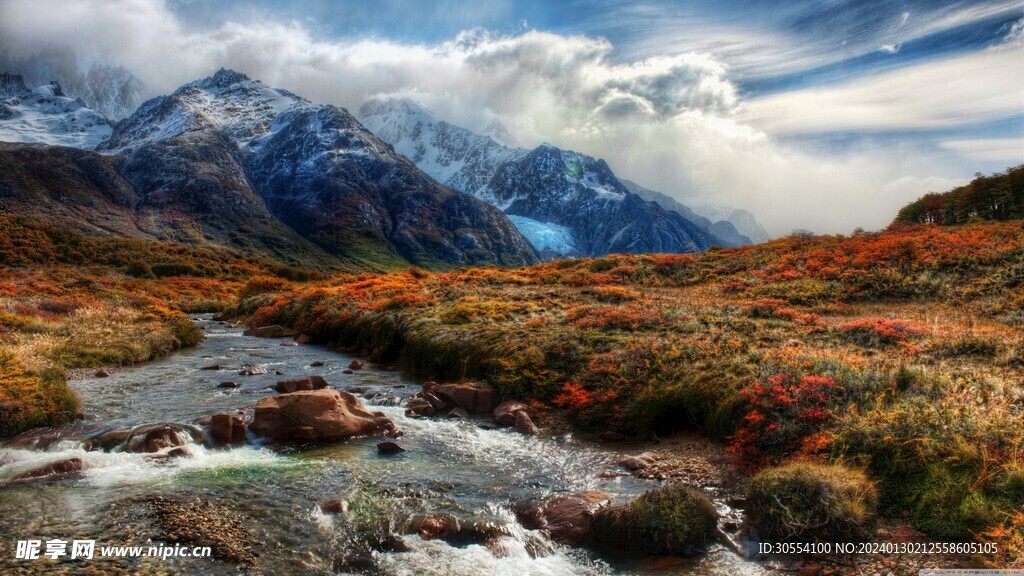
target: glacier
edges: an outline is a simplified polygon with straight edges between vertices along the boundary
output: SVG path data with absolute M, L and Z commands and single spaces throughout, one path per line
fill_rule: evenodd
M 507 214 L 508 218 L 522 235 L 531 243 L 538 252 L 549 250 L 561 256 L 573 255 L 576 251 L 576 247 L 571 229 L 565 226 L 541 221 L 522 216 Z

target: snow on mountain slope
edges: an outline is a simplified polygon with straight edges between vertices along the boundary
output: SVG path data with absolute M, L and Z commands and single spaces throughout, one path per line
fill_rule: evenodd
M 616 177 L 604 161 L 546 144 L 531 151 L 498 143 L 512 138 L 502 126 L 488 127 L 489 136 L 477 134 L 441 120 L 409 99 L 377 99 L 362 105 L 359 114 L 364 125 L 435 178 L 455 189 L 472 194 L 502 209 L 539 250 L 547 249 L 561 256 L 599 256 L 614 252 L 693 252 L 719 242 L 708 230 L 695 226 L 684 218 L 634 196 Z M 554 242 L 551 230 L 570 231 L 572 242 Z
M 222 131 L 242 145 L 268 133 L 275 119 L 285 111 L 311 105 L 308 101 L 285 90 L 271 88 L 239 73 L 222 69 L 212 76 L 184 85 L 171 95 L 158 97 L 146 102 L 118 128 L 117 132 L 100 150 L 107 152 L 119 152 L 139 147 L 147 143 L 167 139 L 195 130 L 212 129 Z
M 93 148 L 110 137 L 113 128 L 105 116 L 87 107 L 81 99 L 66 97 L 58 84 L 54 83 L 28 91 L 19 75 L 1 74 L 0 79 L 0 141 L 32 143 L 66 146 L 81 148 Z
M 471 196 L 444 187 L 365 128 L 347 110 L 331 105 L 315 105 L 289 91 L 270 87 L 237 72 L 222 69 L 210 77 L 186 84 L 171 94 L 149 100 L 117 127 L 110 139 L 97 150 L 107 153 L 164 157 L 188 144 L 194 151 L 217 137 L 231 142 L 249 185 L 259 194 L 271 215 L 326 251 L 350 261 L 385 269 L 412 264 L 430 267 L 484 264 L 521 265 L 535 262 L 538 257 L 529 243 L 499 210 Z
M 518 159 L 528 154 L 526 150 L 504 146 L 490 137 L 477 134 L 439 119 L 413 101 L 406 99 L 370 100 L 361 106 L 358 115 L 361 123 L 377 136 L 394 147 L 396 151 L 410 159 L 421 169 L 443 184 L 495 204 L 487 187 L 498 167 L 504 163 Z
M 120 66 L 113 66 L 98 62 L 85 62 L 69 48 L 51 46 L 43 48 L 39 52 L 26 57 L 19 57 L 0 51 L 0 69 L 23 77 L 29 86 L 39 86 L 55 81 L 62 86 L 65 93 L 82 99 L 86 105 L 114 121 L 122 119 L 132 114 L 142 101 L 143 85 L 131 72 Z

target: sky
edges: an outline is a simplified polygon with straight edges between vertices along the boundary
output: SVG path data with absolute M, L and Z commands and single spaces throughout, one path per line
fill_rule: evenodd
M 899 208 L 924 193 L 965 184 L 978 172 L 989 174 L 1024 162 L 1024 0 L 941 1 L 933 0 L 706 1 L 534 0 L 261 1 L 163 0 L 6 0 L 0 4 L 0 49 L 17 58 L 57 47 L 71 48 L 82 61 L 124 65 L 144 82 L 148 97 L 168 92 L 225 66 L 319 102 L 355 109 L 369 97 L 412 97 L 444 120 L 477 130 L 499 119 L 524 147 L 548 143 L 606 159 L 616 174 L 689 203 L 746 208 L 775 236 L 800 228 L 828 234 L 885 227 Z

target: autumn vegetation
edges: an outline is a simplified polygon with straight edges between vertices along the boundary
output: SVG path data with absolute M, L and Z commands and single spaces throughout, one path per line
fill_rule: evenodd
M 232 252 L 109 237 L 88 237 L 15 218 L 0 219 L 0 436 L 71 419 L 78 402 L 64 381 L 66 369 L 135 363 L 196 342 L 201 336 L 185 313 L 229 309 L 253 325 L 286 324 L 322 344 L 351 350 L 425 378 L 487 380 L 504 398 L 526 401 L 541 414 L 587 434 L 613 430 L 642 439 L 696 429 L 728 445 L 760 485 L 801 502 L 822 491 L 839 496 L 824 510 L 794 510 L 796 523 L 763 520 L 783 537 L 809 538 L 786 530 L 822 513 L 858 518 L 841 536 L 866 537 L 860 528 L 875 518 L 900 518 L 937 540 L 995 540 L 1021 549 L 1024 495 L 1024 226 L 998 208 L 994 215 L 956 216 L 949 227 L 903 212 L 894 227 L 882 232 L 829 237 L 798 233 L 761 245 L 689 255 L 618 255 L 597 259 L 568 259 L 520 269 L 488 267 L 432 273 L 415 268 L 386 274 L 346 273 L 325 276 L 260 261 Z M 991 177 L 1009 182 L 1011 208 L 1019 168 Z M 639 525 L 649 520 L 640 508 L 628 512 Z M 680 517 L 702 509 L 679 505 Z M 680 541 L 699 542 L 697 535 L 680 534 Z
M 90 237 L 20 218 L 0 217 L 0 428 L 0 436 L 11 435 L 35 426 L 56 425 L 73 419 L 79 402 L 65 380 L 66 369 L 127 365 L 145 361 L 181 347 L 196 345 L 203 335 L 185 313 L 218 310 L 234 302 L 237 294 L 259 294 L 262 290 L 287 288 L 291 279 L 309 280 L 311 274 L 249 259 L 235 253 L 199 249 L 178 245 L 111 237 Z
M 688 255 L 626 255 L 559 261 L 522 269 L 476 268 L 443 273 L 344 274 L 243 300 L 236 311 L 255 325 L 287 324 L 325 344 L 353 349 L 377 361 L 432 379 L 486 379 L 507 399 L 525 400 L 585 432 L 613 430 L 643 438 L 697 428 L 729 445 L 753 473 L 784 467 L 773 478 L 803 495 L 830 486 L 847 486 L 852 498 L 834 506 L 869 517 L 907 518 L 915 528 L 935 538 L 967 540 L 993 529 L 1020 537 L 1014 514 L 1024 503 L 1024 421 L 1021 417 L 1024 355 L 1024 228 L 1018 220 L 945 227 L 934 225 L 900 226 L 884 232 L 836 236 L 797 234 L 758 246 Z M 845 536 L 865 535 L 851 528 Z

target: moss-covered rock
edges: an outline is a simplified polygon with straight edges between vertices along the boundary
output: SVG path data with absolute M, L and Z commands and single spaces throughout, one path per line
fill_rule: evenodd
M 648 492 L 628 505 L 604 508 L 596 513 L 593 522 L 595 537 L 600 544 L 621 551 L 649 555 L 693 555 L 709 541 L 716 529 L 718 515 L 714 504 L 699 490 L 687 486 L 675 485 Z
M 868 480 L 863 472 L 838 465 L 823 465 L 804 462 L 797 462 L 763 470 L 752 478 L 748 496 L 748 512 L 761 537 L 771 541 L 854 541 L 866 539 L 870 535 L 877 505 L 877 493 L 874 484 Z

